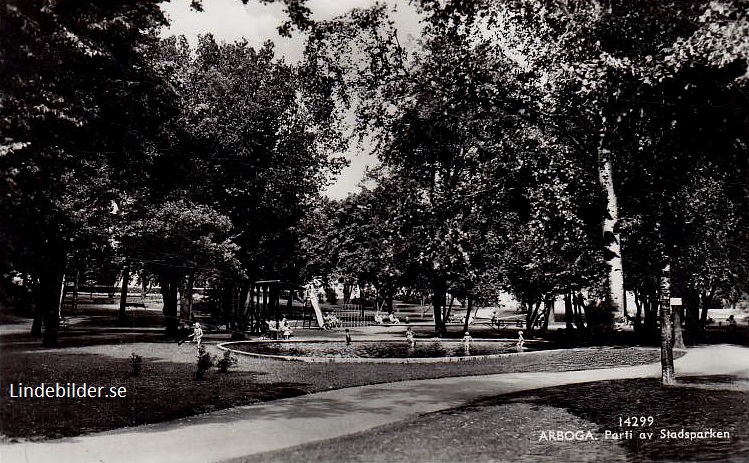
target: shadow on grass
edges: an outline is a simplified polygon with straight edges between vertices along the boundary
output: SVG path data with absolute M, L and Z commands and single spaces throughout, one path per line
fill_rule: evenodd
M 165 343 L 174 343 L 175 340 L 163 337 L 163 330 L 143 329 L 125 329 L 70 330 L 59 333 L 56 349 L 72 348 L 88 346 L 142 342 Z M 31 336 L 27 331 L 21 332 L 7 332 L 0 334 L 0 348 L 5 352 L 21 349 L 23 350 L 41 348 L 41 338 Z
M 488 401 L 477 402 L 470 407 L 489 407 L 512 403 L 522 403 L 561 408 L 572 414 L 598 425 L 600 434 L 609 429 L 615 433 L 632 429 L 634 438 L 617 441 L 626 449 L 631 461 L 747 461 L 749 457 L 749 429 L 746 425 L 749 421 L 749 390 L 727 390 L 731 384 L 744 383 L 744 379 L 732 376 L 680 377 L 677 387 L 662 387 L 659 379 L 647 378 L 587 383 L 556 387 L 525 393 L 512 394 Z M 661 438 L 661 430 L 678 432 L 682 429 L 686 431 L 712 431 L 728 432 L 731 438 Z M 653 416 L 653 426 L 639 427 L 620 426 L 619 418 Z M 642 439 L 637 437 L 639 432 L 653 433 L 653 437 Z M 708 390 L 705 385 L 722 385 L 724 389 L 712 388 Z
M 0 396 L 0 433 L 10 438 L 17 437 L 33 439 L 73 436 L 103 430 L 160 422 L 250 403 L 304 394 L 303 384 L 290 383 L 258 384 L 255 372 L 233 372 L 221 374 L 212 369 L 201 382 L 194 380 L 195 365 L 189 353 L 184 363 L 169 361 L 159 358 L 145 358 L 140 376 L 132 376 L 130 359 L 97 354 L 48 350 L 36 350 L 8 352 L 4 349 L 0 371 L 0 390 L 6 391 Z M 125 387 L 126 397 L 68 398 L 34 398 L 10 397 L 9 390 L 11 384 L 18 390 L 19 383 L 30 386 L 74 383 L 78 385 L 103 386 L 104 394 L 112 387 Z

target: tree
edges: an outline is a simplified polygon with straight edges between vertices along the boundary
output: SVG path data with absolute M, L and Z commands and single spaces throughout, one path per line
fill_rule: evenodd
M 696 269 L 691 263 L 699 264 L 701 258 L 696 236 L 706 237 L 692 211 L 703 201 L 726 205 L 726 210 L 712 213 L 703 208 L 707 221 L 714 213 L 717 227 L 738 238 L 743 234 L 745 218 L 732 212 L 733 206 L 747 202 L 746 176 L 747 168 L 745 121 L 747 117 L 746 80 L 748 30 L 746 12 L 741 2 L 682 5 L 674 14 L 683 20 L 683 24 L 674 26 L 659 50 L 650 55 L 650 64 L 640 69 L 637 92 L 626 98 L 627 111 L 622 110 L 618 125 L 617 140 L 621 150 L 638 154 L 621 157 L 621 186 L 627 192 L 621 209 L 629 218 L 623 232 L 627 235 L 632 280 L 637 280 L 651 307 L 646 314 L 655 312 L 657 271 L 670 261 L 674 286 L 687 303 L 687 326 L 694 337 L 699 327 L 698 318 L 695 314 L 700 299 L 687 282 L 695 274 L 710 274 L 713 281 L 725 280 L 721 273 L 739 275 L 747 259 L 739 253 L 721 262 L 722 271 L 707 266 Z M 717 249 L 730 243 L 714 233 L 712 245 Z M 699 285 L 704 296 L 714 291 Z M 651 315 L 649 325 L 655 327 L 655 317 Z M 707 184 L 711 185 L 709 190 L 701 187 Z M 675 317 L 682 318 L 677 310 Z
M 178 336 L 178 290 L 192 292 L 192 285 L 198 275 L 214 274 L 221 271 L 232 274 L 240 273 L 239 264 L 234 257 L 238 249 L 230 240 L 231 221 L 210 207 L 181 200 L 172 200 L 150 207 L 141 217 L 131 222 L 123 232 L 121 237 L 122 245 L 127 251 L 127 256 L 158 275 L 164 303 L 163 310 L 166 322 L 166 336 L 173 337 Z
M 684 225 L 675 214 L 679 202 L 671 201 L 681 182 L 702 175 L 687 168 L 693 160 L 704 166 L 707 152 L 717 149 L 726 154 L 719 164 L 723 176 L 745 186 L 746 149 L 740 127 L 745 127 L 742 93 L 745 82 L 747 34 L 745 2 L 679 3 L 636 2 L 627 6 L 611 2 L 518 1 L 506 4 L 476 2 L 418 3 L 424 16 L 424 37 L 415 51 L 403 49 L 382 8 L 353 12 L 349 17 L 317 30 L 316 39 L 326 44 L 334 57 L 326 63 L 330 75 L 339 75 L 350 93 L 341 98 L 355 105 L 359 132 L 375 138 L 379 155 L 394 177 L 410 180 L 416 197 L 434 209 L 422 218 L 432 227 L 423 235 L 428 261 L 445 270 L 436 257 L 452 256 L 447 247 L 439 247 L 456 228 L 454 220 L 473 202 L 458 189 L 464 185 L 483 191 L 470 175 L 488 170 L 494 173 L 493 181 L 507 177 L 524 182 L 514 174 L 506 149 L 521 146 L 531 137 L 517 135 L 513 127 L 539 132 L 542 143 L 556 144 L 570 165 L 585 172 L 592 165 L 608 204 L 601 210 L 603 257 L 609 264 L 607 304 L 617 313 L 623 314 L 622 236 L 631 252 L 629 283 L 641 293 L 652 292 L 651 302 L 658 303 L 657 284 L 663 265 L 677 254 Z M 678 112 L 689 106 L 724 109 L 716 119 L 714 110 Z M 736 204 L 745 203 L 744 187 L 731 192 Z M 491 170 L 490 157 L 504 168 Z M 729 175 L 731 165 L 738 166 L 738 176 Z M 325 32 L 338 39 L 325 41 Z
M 485 26 L 482 13 L 485 4 L 465 2 L 439 4 L 424 2 L 419 5 L 424 16 L 424 37 L 410 53 L 402 47 L 383 7 L 354 12 L 346 19 L 320 28 L 313 36 L 330 55 L 324 65 L 330 74 L 342 76 L 342 101 L 353 104 L 357 118 L 356 135 L 376 142 L 376 152 L 386 166 L 385 177 L 398 188 L 400 204 L 391 204 L 391 225 L 403 218 L 401 239 L 411 241 L 420 270 L 431 281 L 437 333 L 444 334 L 440 305 L 447 290 L 480 298 L 476 282 L 489 287 L 488 275 L 499 276 L 491 266 L 503 265 L 495 258 L 515 240 L 524 239 L 518 223 L 535 219 L 534 235 L 546 225 L 551 228 L 566 221 L 575 228 L 566 238 L 547 236 L 550 246 L 561 246 L 573 236 L 587 240 L 585 220 L 565 218 L 579 213 L 569 205 L 594 199 L 571 187 L 559 201 L 554 196 L 579 180 L 580 163 L 564 161 L 570 150 L 558 141 L 559 136 L 538 124 L 538 118 L 528 117 L 526 108 L 533 99 L 527 93 L 528 72 L 518 68 L 516 57 L 501 51 L 493 36 L 475 32 Z M 542 165 L 551 158 L 557 163 L 550 169 Z M 571 264 L 583 253 L 574 254 Z
M 686 317 L 687 327 L 692 337 L 699 336 L 697 328 L 706 326 L 708 310 L 720 295 L 727 296 L 748 291 L 749 269 L 745 246 L 747 229 L 745 209 L 747 204 L 738 198 L 730 198 L 729 193 L 739 183 L 729 182 L 722 176 L 715 178 L 717 172 L 706 172 L 690 186 L 682 186 L 677 197 L 681 199 L 684 222 L 687 226 L 681 250 L 674 260 L 674 268 L 679 269 L 678 274 L 674 275 L 674 285 L 681 295 L 688 301 Z
M 601 182 L 608 199 L 603 239 L 611 246 L 604 257 L 613 264 L 622 257 L 620 231 L 630 252 L 630 282 L 648 288 L 650 306 L 657 308 L 659 281 L 664 267 L 686 248 L 681 241 L 689 228 L 679 216 L 680 200 L 674 199 L 679 187 L 704 174 L 689 168 L 694 165 L 705 165 L 707 153 L 721 152 L 720 170 L 724 179 L 734 178 L 723 165 L 737 166 L 745 173 L 746 153 L 744 139 L 745 97 L 741 97 L 746 80 L 747 23 L 745 2 L 677 3 L 636 2 L 625 6 L 614 2 L 517 2 L 505 7 L 493 8 L 474 33 L 482 37 L 493 32 L 498 52 L 516 56 L 520 69 L 529 69 L 527 91 L 538 96 L 539 107 L 531 107 L 547 130 L 555 128 L 583 152 L 595 153 Z M 661 320 L 662 338 L 670 337 L 668 320 Z M 612 292 L 609 302 L 616 307 L 622 299 Z M 745 191 L 732 193 L 739 203 L 744 203 Z M 623 228 L 615 226 L 619 216 L 624 216 Z M 739 174 L 739 184 L 745 184 L 746 174 Z M 611 282 L 619 265 L 612 265 Z M 655 316 L 649 320 L 655 327 Z
M 137 184 L 139 162 L 160 148 L 160 126 L 170 113 L 169 91 L 148 65 L 148 52 L 165 20 L 157 1 L 133 3 L 121 1 L 109 2 L 105 5 L 69 0 L 51 3 L 38 1 L 11 1 L 3 3 L 0 30 L 4 38 L 0 59 L 4 71 L 0 80 L 1 123 L 0 168 L 5 194 L 1 203 L 3 236 L 10 242 L 2 264 L 27 270 L 39 279 L 38 312 L 32 331 L 39 334 L 44 319 L 44 345 L 55 345 L 57 337 L 61 283 L 70 254 L 107 242 L 111 223 L 111 205 L 121 193 Z
M 517 174 L 527 181 L 521 182 L 525 207 L 519 209 L 518 218 L 509 231 L 508 239 L 512 244 L 496 255 L 494 265 L 502 273 L 502 287 L 527 307 L 526 328 L 530 331 L 541 314 L 538 309 L 544 304 L 543 319 L 548 322 L 555 298 L 563 295 L 570 299 L 584 291 L 594 297 L 602 292 L 604 269 L 598 246 L 599 209 L 603 199 L 598 191 L 592 167 L 573 158 L 563 144 L 555 145 L 551 136 L 545 135 L 544 144 L 534 144 L 516 154 L 523 167 Z M 586 313 L 590 328 L 600 329 L 593 315 Z M 567 323 L 571 329 L 572 313 L 567 313 Z
M 371 285 L 376 291 L 376 298 L 385 303 L 389 312 L 393 310 L 392 302 L 398 288 L 425 284 L 415 279 L 413 262 L 416 257 L 403 238 L 402 218 L 397 214 L 409 208 L 399 208 L 404 203 L 403 190 L 398 182 L 393 182 L 381 172 L 370 172 L 371 176 L 378 179 L 377 185 L 371 189 L 364 187 L 362 191 L 339 201 L 323 200 L 314 213 L 309 215 L 307 224 L 303 229 L 302 259 L 305 264 L 304 273 L 308 279 L 316 275 L 327 275 L 336 280 L 344 282 L 344 292 L 355 284 L 364 287 Z
M 237 232 L 231 239 L 238 246 L 236 255 L 243 272 L 212 280 L 214 284 L 237 294 L 228 300 L 246 300 L 251 282 L 260 279 L 297 280 L 300 269 L 296 266 L 300 237 L 298 225 L 319 194 L 329 175 L 338 171 L 344 162 L 334 154 L 340 149 L 326 123 L 332 106 L 326 79 L 304 64 L 292 66 L 274 59 L 273 45 L 269 42 L 256 51 L 246 41 L 218 44 L 211 35 L 200 37 L 197 48 L 191 51 L 184 38 L 170 38 L 162 41 L 156 66 L 170 76 L 170 82 L 179 94 L 178 105 L 181 116 L 174 130 L 175 148 L 161 160 L 155 174 L 163 188 L 152 191 L 150 202 L 158 202 L 160 198 L 185 197 L 198 204 L 204 204 L 226 217 Z M 245 318 L 236 314 L 229 321 L 237 332 L 246 330 L 239 321 Z M 230 310 L 243 311 L 243 307 L 235 306 Z

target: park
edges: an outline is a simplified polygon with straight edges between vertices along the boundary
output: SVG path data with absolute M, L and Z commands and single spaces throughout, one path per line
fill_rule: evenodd
M 511 2 L 409 0 L 330 2 L 313 0 L 82 1 L 9 0 L 0 6 L 0 117 L 0 460 L 5 461 L 345 462 L 634 461 L 744 462 L 749 456 L 749 42 L 749 12 L 745 0 L 674 2 L 520 0 Z M 348 179 L 362 158 L 372 163 Z

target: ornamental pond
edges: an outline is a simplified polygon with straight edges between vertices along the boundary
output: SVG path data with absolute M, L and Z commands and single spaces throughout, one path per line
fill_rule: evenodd
M 265 341 L 243 341 L 222 343 L 218 347 L 242 355 L 311 362 L 338 362 L 407 363 L 411 362 L 428 363 L 454 362 L 496 357 L 534 351 L 552 349 L 553 343 L 541 341 L 526 341 L 522 349 L 518 347 L 515 340 L 474 340 L 466 350 L 461 340 L 448 340 L 438 339 L 418 340 L 413 346 L 404 340 L 388 340 L 353 341 L 349 345 L 342 341 L 309 340 Z

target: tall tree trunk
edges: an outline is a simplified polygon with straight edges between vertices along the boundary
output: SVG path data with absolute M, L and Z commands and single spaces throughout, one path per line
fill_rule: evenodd
M 657 325 L 658 313 L 660 306 L 658 302 L 657 288 L 658 284 L 654 283 L 641 291 L 640 292 L 640 297 L 643 302 L 644 316 L 644 322 L 643 324 L 646 338 L 649 339 L 657 332 Z
M 240 286 L 239 293 L 239 297 L 240 303 L 233 307 L 232 324 L 232 340 L 245 338 L 244 332 L 253 325 L 255 315 L 252 311 L 252 302 L 253 296 L 252 289 L 252 285 L 245 285 Z
M 122 276 L 121 296 L 120 299 L 119 312 L 118 321 L 120 325 L 126 325 L 126 312 L 128 292 L 128 288 L 130 277 L 130 273 L 128 264 L 126 262 L 123 267 Z
M 165 336 L 171 338 L 175 338 L 179 335 L 178 308 L 178 289 L 179 277 L 172 269 L 167 269 L 160 275 L 161 291 L 163 299 L 163 312 L 165 319 Z
M 546 332 L 548 329 L 549 322 L 553 320 L 553 310 L 555 299 L 551 298 L 546 298 L 544 302 L 544 318 L 543 323 L 540 330 Z
M 57 346 L 57 339 L 59 328 L 67 262 L 67 246 L 61 242 L 48 242 L 45 254 L 46 260 L 38 275 L 39 283 L 37 289 L 35 319 L 32 325 L 32 335 L 41 336 L 43 345 L 49 347 Z M 42 323 L 45 329 L 42 331 Z
M 190 320 L 193 302 L 193 289 L 195 277 L 194 272 L 190 271 L 185 277 L 181 279 L 179 287 L 179 293 L 180 309 L 179 318 L 183 320 Z
M 587 326 L 588 330 L 595 326 L 595 317 L 591 317 L 591 305 L 596 303 L 593 301 L 588 301 L 588 303 L 584 303 L 580 306 L 582 309 Z
M 660 310 L 661 332 L 661 350 L 662 384 L 665 386 L 670 386 L 674 384 L 675 378 L 673 352 L 672 311 L 670 303 L 670 267 L 667 263 L 662 271 L 660 287 Z
M 634 291 L 634 297 L 636 308 L 636 313 L 634 321 L 634 330 L 636 333 L 640 333 L 642 329 L 643 305 L 639 295 L 639 291 L 635 289 Z
M 532 330 L 539 313 L 539 309 L 541 304 L 541 299 L 539 298 L 536 300 L 528 303 L 528 311 L 526 315 L 526 330 L 530 331 Z
M 572 301 L 573 296 L 571 293 L 567 293 L 564 295 L 565 313 L 565 320 L 566 328 L 569 332 L 573 329 L 573 319 L 574 315 Z
M 704 328 L 700 323 L 700 316 L 699 293 L 695 291 L 686 291 L 684 299 L 684 311 L 686 332 L 688 339 L 694 342 L 699 339 L 700 339 Z
M 583 297 L 581 293 L 579 293 L 573 297 L 573 307 L 575 314 L 574 318 L 575 326 L 579 331 L 585 329 L 585 323 L 583 319 L 584 304 L 585 302 Z
M 620 241 L 620 235 L 618 231 L 618 202 L 614 186 L 613 169 L 610 150 L 603 148 L 604 138 L 601 134 L 598 152 L 599 181 L 606 195 L 606 214 L 602 226 L 604 245 L 604 259 L 608 267 L 608 289 L 607 300 L 613 312 L 614 319 L 625 317 L 623 270 L 622 265 Z
M 442 315 L 442 308 L 444 304 L 446 296 L 446 283 L 443 278 L 437 276 L 433 278 L 432 287 L 432 302 L 434 311 L 435 333 L 438 337 L 442 337 L 446 335 L 446 327 Z
M 703 329 L 707 325 L 708 313 L 709 308 L 712 306 L 713 300 L 712 291 L 706 291 L 701 293 L 700 298 L 700 307 L 701 311 L 700 316 L 700 324 Z
M 674 331 L 673 340 L 673 348 L 684 349 L 685 347 L 681 323 L 682 318 L 680 315 L 682 308 L 681 306 L 678 306 L 673 309 L 673 333 Z
M 442 313 L 442 319 L 444 323 L 451 319 L 451 312 L 454 304 L 455 298 L 451 293 L 450 297 L 450 301 L 449 304 L 445 307 Z
M 42 337 L 43 331 L 44 309 L 45 305 L 41 299 L 45 296 L 42 296 L 39 292 L 40 290 L 38 286 L 35 294 L 34 296 L 35 300 L 34 307 L 34 311 L 32 325 L 30 334 L 35 337 Z
M 38 305 L 37 309 L 43 321 L 44 327 L 42 341 L 43 346 L 48 347 L 55 347 L 57 344 L 57 340 L 59 329 L 61 304 L 65 274 L 64 267 L 58 269 L 50 268 L 41 275 L 39 279 L 39 292 Z
M 240 294 L 244 296 L 244 303 L 240 306 L 235 306 L 228 303 L 226 295 L 226 283 L 216 287 L 216 292 L 219 296 L 223 320 L 228 320 L 229 327 L 234 332 L 244 331 L 248 329 L 255 330 L 255 322 L 259 321 L 260 317 L 260 313 L 256 310 L 257 306 L 255 303 L 255 288 L 254 284 L 246 284 L 241 287 Z
M 463 333 L 468 332 L 469 324 L 471 316 L 472 304 L 472 299 L 470 295 L 468 295 L 467 298 L 467 310 L 464 322 L 464 326 Z
M 344 306 L 345 306 L 351 303 L 351 296 L 353 288 L 352 282 L 347 279 L 344 280 L 343 291 L 344 300 L 343 302 Z

